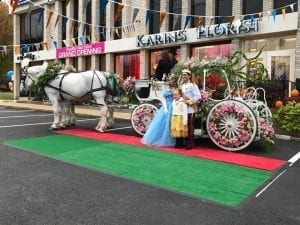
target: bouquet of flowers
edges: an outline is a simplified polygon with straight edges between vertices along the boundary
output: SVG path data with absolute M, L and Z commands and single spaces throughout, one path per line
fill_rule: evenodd
M 121 86 L 123 90 L 126 95 L 131 95 L 133 93 L 135 85 L 135 78 L 130 76 L 128 77 L 124 80 L 122 82 Z
M 260 140 L 266 150 L 270 150 L 273 146 L 275 144 L 275 140 L 276 138 L 274 129 L 271 123 L 265 119 L 263 118 L 259 118 L 258 122 L 259 124 L 259 130 Z

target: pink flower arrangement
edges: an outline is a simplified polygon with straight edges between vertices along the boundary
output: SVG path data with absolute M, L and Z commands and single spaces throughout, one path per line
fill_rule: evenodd
M 203 90 L 200 91 L 201 98 L 200 103 L 201 101 L 201 104 L 208 102 L 209 98 L 209 93 L 207 91 Z
M 265 146 L 264 146 L 267 150 L 272 147 L 275 143 L 275 131 L 271 123 L 267 120 L 263 118 L 259 118 L 258 122 L 259 124 L 259 132 L 260 138 L 262 142 Z
M 123 80 L 122 84 L 122 88 L 126 95 L 128 95 L 134 91 L 135 83 L 135 78 L 130 76 L 128 77 L 124 80 Z

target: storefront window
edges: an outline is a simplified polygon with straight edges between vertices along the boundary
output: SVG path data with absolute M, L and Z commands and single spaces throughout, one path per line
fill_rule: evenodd
M 120 11 L 121 4 L 114 4 L 114 27 L 115 27 L 113 31 L 114 33 L 113 32 L 114 38 L 114 40 L 121 39 L 122 37 L 122 28 L 121 30 L 122 24 L 122 11 Z M 122 0 L 115 0 L 116 3 L 122 3 Z
M 211 58 L 215 58 L 216 56 L 220 56 L 228 58 L 232 56 L 232 44 L 220 44 L 218 45 L 205 46 L 197 47 L 192 47 L 192 56 L 198 58 L 205 58 L 203 57 Z
M 21 34 L 20 40 L 21 44 L 27 44 L 38 43 L 43 41 L 43 18 L 39 21 L 40 10 L 36 10 L 31 12 L 29 19 L 27 17 L 27 13 L 21 15 L 21 19 L 20 24 L 21 22 L 20 31 L 20 36 Z M 32 51 L 36 50 L 34 46 L 35 45 L 29 45 L 24 49 L 24 52 Z
M 170 59 L 171 61 L 173 56 L 178 63 L 180 60 L 180 48 L 176 49 L 177 48 L 173 48 L 171 49 L 163 49 L 152 51 L 150 55 L 150 63 L 151 67 L 150 70 L 150 74 L 151 76 L 155 76 L 157 67 L 158 65 L 159 60 L 162 59 L 162 56 L 164 52 L 168 52 L 169 54 Z
M 215 19 L 215 24 L 219 24 L 229 22 L 229 16 L 232 16 L 232 0 L 216 0 L 216 4 L 215 13 L 217 17 Z
M 115 57 L 115 73 L 120 75 L 121 78 L 125 79 L 130 76 L 136 78 L 134 79 L 139 79 L 140 77 L 140 57 L 139 53 L 131 53 L 127 54 L 117 54 Z
M 171 13 L 175 13 L 174 15 L 172 14 L 169 15 L 169 29 L 170 31 L 175 30 L 180 30 L 181 28 L 181 21 L 182 1 L 180 0 L 172 0 L 174 1 L 170 1 L 169 6 L 169 12 Z
M 294 36 L 287 36 L 283 37 L 277 37 L 264 39 L 250 40 L 246 40 L 245 43 L 245 52 L 258 52 L 264 46 L 265 46 L 264 49 L 265 51 L 284 50 L 291 49 L 295 49 L 296 45 L 296 37 Z
M 263 1 L 259 0 L 244 0 L 243 3 L 243 14 L 247 16 L 244 17 L 244 20 L 249 19 L 251 19 L 251 14 L 257 14 L 258 13 L 263 11 Z M 256 19 L 257 15 L 255 17 Z
M 298 6 L 297 2 L 299 1 L 295 0 L 274 0 L 274 4 L 273 8 L 276 9 L 280 9 L 278 10 L 277 11 L 277 15 L 282 14 L 282 10 L 279 10 L 283 7 L 285 7 L 286 11 L 286 13 L 288 13 L 292 12 L 297 11 Z M 288 6 L 291 5 L 291 7 L 286 7 L 284 6 Z
M 88 2 L 87 0 L 86 5 L 87 3 L 86 10 L 86 22 L 87 24 L 91 24 L 92 23 L 91 20 L 92 11 L 91 10 L 91 1 Z M 85 33 L 85 34 L 82 35 L 84 36 L 91 36 L 91 30 L 90 26 L 86 26 Z
M 154 1 L 150 1 L 150 10 L 151 15 L 150 17 L 149 32 L 150 34 L 159 33 L 160 31 L 160 0 L 152 0 Z
M 205 17 L 204 17 L 206 14 L 206 1 L 204 0 L 192 0 L 191 3 L 191 13 L 192 15 L 196 15 L 203 16 L 203 18 L 200 22 L 198 16 L 193 16 L 192 19 L 192 23 L 191 27 L 197 27 L 205 24 Z

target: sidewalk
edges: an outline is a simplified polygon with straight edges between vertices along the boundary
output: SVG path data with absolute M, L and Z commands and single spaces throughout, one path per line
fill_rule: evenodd
M 29 109 L 38 110 L 42 111 L 53 112 L 53 110 L 52 105 L 46 102 L 42 102 L 26 100 L 0 100 L 0 106 L 8 107 L 12 108 Z M 75 114 L 78 115 L 83 115 L 93 117 L 100 117 L 100 112 L 99 107 L 95 106 L 83 105 L 76 105 L 75 108 Z M 121 119 L 126 119 L 130 120 L 131 116 L 131 111 L 128 109 L 118 109 L 114 111 L 114 118 Z

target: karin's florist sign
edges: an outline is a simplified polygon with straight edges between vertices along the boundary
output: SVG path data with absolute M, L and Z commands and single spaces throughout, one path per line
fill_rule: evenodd
M 243 33 L 248 33 L 251 31 L 257 32 L 258 30 L 258 21 L 259 20 L 256 19 L 252 20 L 243 20 L 242 22 L 236 23 L 225 23 L 212 26 L 202 26 L 198 27 L 197 38 L 198 39 L 203 38 L 201 37 L 208 38 L 213 37 L 233 35 L 237 35 Z
M 56 58 L 63 58 L 74 57 L 85 56 L 90 55 L 101 54 L 105 53 L 105 47 L 104 42 L 98 42 L 96 43 L 80 45 L 66 48 L 60 48 L 56 50 Z
M 138 35 L 136 40 L 137 44 L 137 47 L 141 47 L 154 46 L 158 45 L 176 43 L 180 41 L 183 42 L 187 39 L 186 31 L 185 30 L 181 30 L 179 31 L 175 31 L 163 33 L 161 33 L 150 35 L 144 36 L 146 35 Z
M 193 40 L 204 38 L 210 38 L 222 36 L 236 35 L 248 33 L 252 31 L 257 33 L 258 29 L 258 19 L 254 19 L 252 20 L 248 20 L 238 21 L 235 23 L 225 23 L 216 25 L 206 26 L 199 26 L 196 30 L 196 34 L 194 38 L 192 37 L 188 40 Z M 181 30 L 177 31 L 172 31 L 168 32 L 149 35 L 138 35 L 136 39 L 136 47 L 149 47 L 161 45 L 181 42 L 185 42 L 188 38 L 188 35 L 191 35 L 192 33 L 185 30 Z

